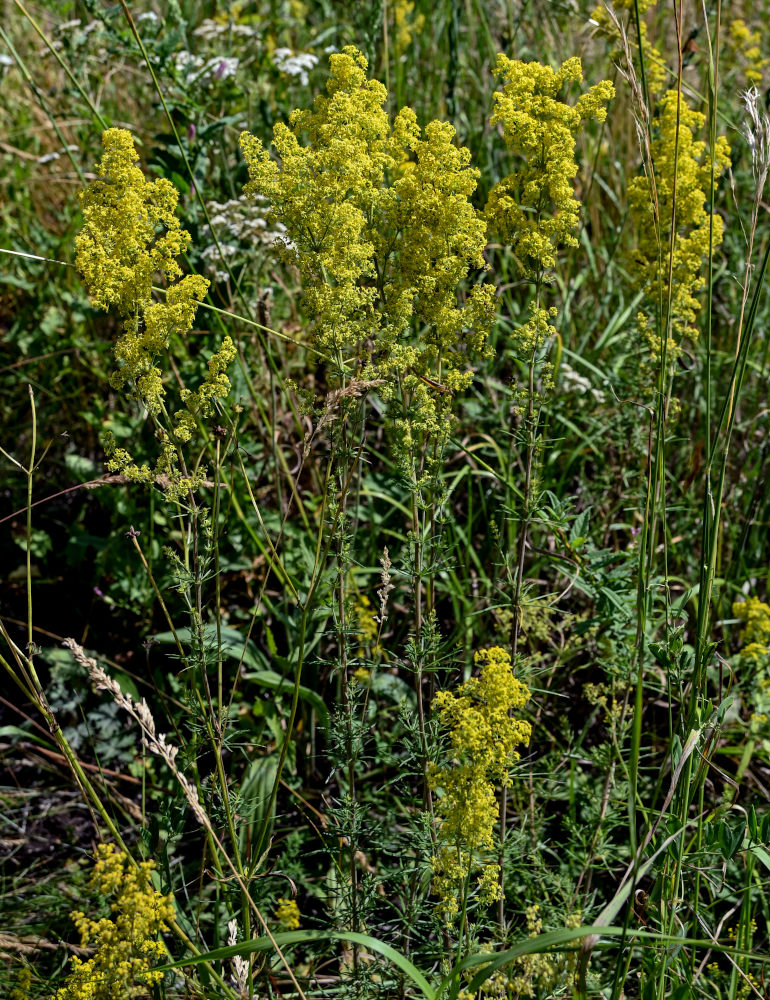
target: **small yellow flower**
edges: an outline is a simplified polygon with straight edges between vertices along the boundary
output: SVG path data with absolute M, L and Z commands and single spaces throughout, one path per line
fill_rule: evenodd
M 479 677 L 471 678 L 454 693 L 445 691 L 437 694 L 435 701 L 440 723 L 449 730 L 453 762 L 443 767 L 434 766 L 429 776 L 431 787 L 440 792 L 436 802 L 436 813 L 440 821 L 438 836 L 440 847 L 433 859 L 434 890 L 441 900 L 439 908 L 448 919 L 457 913 L 461 888 L 472 868 L 481 868 L 477 886 L 481 900 L 490 902 L 499 897 L 498 865 L 481 863 L 478 856 L 494 846 L 494 828 L 499 814 L 494 785 L 508 783 L 511 767 L 518 758 L 517 745 L 529 743 L 531 725 L 515 717 L 514 712 L 523 708 L 530 696 L 529 689 L 514 677 L 509 654 L 499 646 L 476 652 L 475 661 L 481 668 Z
M 142 862 L 135 868 L 127 856 L 112 845 L 101 844 L 97 849 L 90 885 L 111 900 L 109 918 L 94 920 L 75 910 L 71 915 L 80 936 L 83 947 L 94 946 L 95 950 L 93 957 L 84 962 L 76 956 L 72 960 L 72 970 L 65 984 L 55 995 L 54 1000 L 132 1000 L 139 997 L 149 997 L 151 987 L 161 982 L 164 975 L 151 967 L 165 956 L 165 948 L 158 936 L 166 931 L 175 914 L 172 897 L 163 895 L 152 887 L 153 861 Z
M 636 287 L 644 289 L 647 306 L 638 318 L 640 332 L 649 345 L 653 358 L 661 356 L 659 329 L 666 317 L 659 314 L 662 303 L 664 311 L 670 296 L 671 335 L 667 345 L 668 362 L 675 361 L 682 338 L 697 338 L 696 318 L 700 307 L 697 296 L 704 284 L 703 265 L 709 254 L 710 230 L 713 234 L 713 249 L 722 243 L 723 221 L 718 212 L 710 213 L 707 206 L 711 185 L 712 159 L 705 142 L 695 139 L 705 124 L 705 115 L 690 109 L 678 91 L 669 91 L 660 100 L 657 133 L 651 142 L 651 154 L 655 169 L 654 193 L 648 176 L 633 177 L 628 188 L 629 214 L 634 232 L 639 234 L 638 245 L 631 258 Z M 718 136 L 713 154 L 714 181 L 730 166 L 728 143 L 723 136 Z M 670 287 L 668 280 L 672 208 L 676 198 L 676 226 L 673 236 Z
M 278 898 L 275 912 L 275 916 L 279 923 L 287 930 L 295 930 L 299 928 L 300 924 L 300 913 L 298 905 L 294 899 Z

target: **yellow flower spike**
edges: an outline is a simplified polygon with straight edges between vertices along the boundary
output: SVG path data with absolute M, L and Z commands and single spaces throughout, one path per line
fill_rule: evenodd
M 700 307 L 697 297 L 704 284 L 703 265 L 709 254 L 710 227 L 713 227 L 713 248 L 722 243 L 723 221 L 717 211 L 710 215 L 707 205 L 711 176 L 711 157 L 705 143 L 695 138 L 705 125 L 705 115 L 691 109 L 676 91 L 668 91 L 660 101 L 657 134 L 651 141 L 651 154 L 655 169 L 655 186 L 658 208 L 658 225 L 653 215 L 651 186 L 646 175 L 633 178 L 628 187 L 629 216 L 634 231 L 640 234 L 633 261 L 636 286 L 645 290 L 649 308 L 638 316 L 640 332 L 649 345 L 652 357 L 659 359 L 661 352 L 658 328 L 654 320 L 658 302 L 671 301 L 671 333 L 667 346 L 668 362 L 675 362 L 683 337 L 697 338 L 696 318 Z M 730 164 L 728 142 L 719 135 L 713 152 L 715 181 Z M 671 289 L 668 285 L 668 258 L 671 235 L 670 228 L 674 191 L 676 195 L 676 230 L 674 234 Z
M 493 74 L 503 81 L 502 91 L 494 94 L 495 107 L 490 123 L 501 126 L 506 144 L 516 158 L 516 169 L 492 188 L 486 208 L 486 216 L 501 240 L 513 248 L 522 271 L 527 277 L 535 277 L 539 271 L 554 268 L 559 248 L 578 245 L 574 232 L 578 225 L 580 204 L 574 194 L 573 180 L 577 173 L 575 158 L 576 137 L 588 120 L 603 121 L 606 116 L 606 104 L 615 94 L 610 81 L 600 82 L 581 95 L 573 106 L 568 104 L 558 96 L 570 84 L 582 82 L 581 60 L 574 56 L 557 69 L 535 62 L 524 63 L 499 53 Z
M 171 896 L 163 895 L 152 887 L 153 862 L 142 862 L 137 869 L 130 866 L 128 857 L 111 845 L 98 845 L 90 886 L 110 898 L 111 917 L 93 921 L 77 910 L 72 915 L 84 947 L 92 945 L 96 948 L 93 957 L 84 962 L 76 957 L 72 959 L 72 970 L 65 984 L 55 995 L 54 1000 L 124 1000 L 149 995 L 149 988 L 162 980 L 162 974 L 152 969 L 150 964 L 163 958 L 165 949 L 158 936 L 167 930 L 175 912 Z
M 517 745 L 528 744 L 531 734 L 530 724 L 515 717 L 514 713 L 524 707 L 530 696 L 529 689 L 514 677 L 509 654 L 499 646 L 476 652 L 475 661 L 481 667 L 479 676 L 471 678 L 455 692 L 439 692 L 434 701 L 441 725 L 449 729 L 453 762 L 445 767 L 433 767 L 429 776 L 431 788 L 440 792 L 436 800 L 436 813 L 439 820 L 438 839 L 441 846 L 432 863 L 434 874 L 434 890 L 440 899 L 439 909 L 448 920 L 457 913 L 460 891 L 470 871 L 480 869 L 477 884 L 481 901 L 492 902 L 499 897 L 499 867 L 495 864 L 485 864 L 477 855 L 493 848 L 495 825 L 499 812 L 495 791 L 496 784 L 507 785 L 511 767 L 518 758 Z
M 316 97 L 313 109 L 293 111 L 288 124 L 277 123 L 272 134 L 277 163 L 256 137 L 244 132 L 239 141 L 250 172 L 245 193 L 270 200 L 270 223 L 281 222 L 288 234 L 280 253 L 300 271 L 305 309 L 312 322 L 315 347 L 330 361 L 348 366 L 352 375 L 388 379 L 380 391 L 385 400 L 394 397 L 397 387 L 407 404 L 408 416 L 395 421 L 400 456 L 408 455 L 427 434 L 445 440 L 451 426 L 451 390 L 465 388 L 472 378 L 467 361 L 484 353 L 494 311 L 494 287 L 476 284 L 461 306 L 457 288 L 472 269 L 485 269 L 486 226 L 469 201 L 479 179 L 467 149 L 457 145 L 454 129 L 447 123 L 431 122 L 423 132 L 410 108 L 397 113 L 392 128 L 384 106 L 388 94 L 381 82 L 366 79 L 367 61 L 358 50 L 350 46 L 331 56 L 326 93 Z

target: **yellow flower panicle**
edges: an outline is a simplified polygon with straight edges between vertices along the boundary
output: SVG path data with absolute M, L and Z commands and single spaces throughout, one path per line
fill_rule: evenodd
M 536 62 L 525 63 L 499 54 L 494 72 L 503 82 L 502 90 L 494 95 L 495 107 L 490 124 L 501 126 L 506 145 L 516 158 L 517 168 L 492 188 L 485 212 L 492 228 L 514 251 L 524 274 L 532 278 L 555 266 L 557 253 L 561 247 L 578 246 L 574 231 L 578 226 L 580 204 L 574 193 L 574 179 L 577 173 L 575 147 L 578 134 L 589 120 L 603 121 L 606 116 L 606 104 L 615 94 L 610 81 L 601 81 L 582 94 L 572 106 L 558 96 L 569 85 L 583 82 L 580 58 L 567 59 L 557 70 Z
M 393 0 L 392 4 L 394 28 L 394 53 L 397 59 L 404 53 L 411 43 L 414 35 L 419 34 L 423 27 L 425 19 L 422 13 L 414 14 L 415 0 Z
M 715 181 L 730 164 L 728 142 L 718 135 L 715 148 L 710 154 L 705 143 L 695 138 L 704 126 L 706 116 L 691 109 L 676 91 L 668 91 L 660 101 L 656 136 L 651 140 L 651 153 L 655 171 L 654 195 L 658 211 L 653 214 L 653 193 L 648 176 L 638 176 L 630 182 L 628 191 L 629 213 L 633 231 L 640 235 L 633 259 L 636 286 L 645 289 L 649 306 L 639 317 L 640 329 L 656 359 L 661 355 L 657 319 L 662 326 L 670 294 L 671 335 L 667 343 L 668 362 L 675 361 L 683 337 L 697 338 L 696 318 L 699 307 L 697 296 L 704 284 L 703 265 L 708 256 L 710 227 L 713 223 L 713 248 L 722 244 L 723 220 L 715 211 L 712 217 L 706 204 L 711 183 L 711 159 L 713 155 Z M 676 200 L 676 230 L 674 234 L 670 288 L 668 281 L 668 256 L 671 243 L 671 216 L 674 196 Z
M 192 327 L 199 304 L 207 293 L 209 282 L 199 275 L 182 276 L 177 257 L 188 249 L 191 240 L 175 215 L 179 195 L 167 179 L 147 180 L 139 167 L 133 139 L 128 131 L 114 127 L 102 133 L 104 154 L 96 169 L 98 179 L 80 194 L 84 224 L 76 239 L 76 262 L 94 305 L 105 310 L 114 308 L 123 319 L 123 332 L 115 344 L 116 369 L 110 380 L 115 389 L 129 387 L 153 418 L 164 417 L 166 426 L 159 426 L 159 433 L 165 442 L 155 468 L 136 465 L 127 449 L 118 448 L 111 436 L 107 434 L 108 469 L 123 473 L 130 481 L 151 482 L 163 476 L 168 498 L 178 498 L 205 479 L 205 469 L 184 476 L 179 473 L 180 445 L 190 440 L 197 427 L 197 418 L 211 416 L 214 400 L 226 396 L 231 386 L 225 371 L 237 352 L 229 336 L 210 360 L 207 374 L 197 392 L 183 389 L 180 395 L 185 408 L 176 411 L 172 420 L 166 413 L 166 392 L 158 360 L 168 349 L 172 335 L 185 335 Z M 153 278 L 158 275 L 168 284 L 165 301 L 157 302 L 152 299 Z
M 18 971 L 16 984 L 11 990 L 9 1000 L 30 1000 L 30 993 L 32 986 L 32 977 L 31 970 L 27 967 L 23 967 Z
M 499 646 L 478 651 L 474 660 L 481 666 L 480 675 L 469 680 L 455 692 L 440 692 L 434 701 L 441 725 L 449 730 L 452 763 L 444 767 L 434 767 L 430 775 L 431 788 L 440 792 L 436 802 L 436 813 L 440 823 L 438 831 L 439 850 L 433 858 L 434 890 L 440 899 L 439 908 L 449 920 L 458 912 L 461 890 L 470 872 L 477 869 L 479 896 L 484 901 L 490 902 L 499 897 L 499 867 L 495 864 L 484 864 L 479 855 L 494 847 L 494 830 L 499 811 L 495 791 L 496 784 L 508 784 L 511 767 L 519 756 L 516 747 L 529 742 L 531 731 L 530 723 L 516 718 L 513 713 L 524 707 L 530 696 L 529 689 L 514 677 L 509 654 Z
M 400 429 L 407 451 L 415 428 L 424 433 L 447 433 L 450 393 L 469 384 L 468 359 L 483 352 L 493 315 L 493 286 L 476 284 L 462 305 L 458 300 L 458 286 L 471 269 L 484 269 L 485 225 L 469 201 L 479 179 L 467 149 L 455 145 L 455 131 L 448 123 L 432 122 L 422 131 L 412 110 L 404 108 L 391 125 L 384 107 L 388 93 L 379 81 L 366 79 L 367 61 L 358 50 L 351 46 L 331 55 L 327 93 L 316 98 L 313 110 L 294 110 L 287 125 L 275 125 L 272 144 L 280 160 L 276 162 L 258 138 L 244 132 L 240 143 L 251 176 L 245 193 L 266 197 L 271 205 L 270 221 L 283 223 L 288 236 L 280 252 L 300 273 L 306 310 L 312 321 L 316 347 L 333 362 L 367 378 L 391 378 L 382 395 L 393 395 L 397 380 L 412 414 Z
M 279 122 L 274 126 L 273 145 L 282 163 L 279 167 L 257 137 L 243 132 L 240 142 L 251 176 L 244 193 L 265 196 L 271 203 L 273 220 L 284 222 L 291 242 L 284 252 L 291 262 L 299 266 L 306 304 L 316 323 L 318 344 L 331 350 L 356 345 L 369 331 L 368 319 L 375 298 L 373 248 L 367 232 L 367 215 L 382 185 L 385 166 L 389 159 L 385 144 L 390 125 L 383 107 L 387 94 L 381 82 L 366 80 L 366 60 L 349 49 L 331 56 L 331 77 L 327 84 L 328 96 L 317 97 L 314 111 L 293 111 L 288 126 Z M 303 131 L 307 131 L 307 145 L 300 141 Z
M 612 6 L 617 14 L 624 19 L 618 22 L 623 25 L 628 40 L 635 48 L 641 35 L 641 58 L 644 64 L 644 73 L 648 94 L 654 96 L 660 94 L 665 87 L 667 76 L 666 64 L 660 51 L 650 40 L 646 20 L 640 20 L 638 35 L 635 20 L 635 6 L 641 18 L 656 7 L 658 0 L 613 0 Z M 602 4 L 595 9 L 591 15 L 591 19 L 603 34 L 614 41 L 620 43 L 620 37 L 617 24 L 609 15 L 606 5 Z M 610 53 L 611 60 L 622 64 L 625 60 L 625 49 L 620 45 Z
M 751 596 L 744 601 L 732 603 L 732 611 L 736 618 L 745 623 L 740 635 L 740 641 L 742 645 L 741 655 L 756 660 L 768 655 L 770 651 L 770 605 L 761 601 L 756 596 Z
M 140 169 L 131 133 L 123 129 L 111 128 L 102 133 L 103 157 L 95 169 L 99 177 L 80 196 L 84 220 L 83 230 L 75 239 L 77 265 L 89 290 L 93 304 L 106 310 L 115 305 L 123 316 L 132 315 L 141 305 L 150 301 L 154 274 L 159 271 L 170 282 L 180 276 L 181 272 L 176 258 L 188 248 L 191 239 L 175 217 L 177 193 L 172 184 L 163 178 L 148 183 Z
M 300 913 L 298 905 L 294 899 L 278 898 L 275 913 L 275 917 L 284 929 L 289 930 L 297 930 L 300 925 Z
M 743 19 L 735 18 L 730 20 L 725 42 L 725 54 L 723 58 L 728 67 L 735 66 L 741 66 L 746 85 L 761 88 L 765 71 L 770 64 L 770 58 L 761 56 L 761 36 L 759 31 L 751 29 Z
M 158 936 L 166 931 L 175 914 L 172 897 L 163 895 L 152 887 L 153 862 L 143 862 L 135 869 L 128 857 L 111 845 L 99 845 L 90 884 L 102 894 L 111 898 L 111 917 L 94 920 L 75 910 L 72 916 L 81 937 L 83 947 L 95 947 L 95 955 L 84 962 L 77 957 L 72 957 L 72 971 L 65 984 L 55 995 L 54 1000 L 126 1000 L 151 996 L 153 986 L 161 982 L 163 974 L 153 970 L 153 965 L 165 956 L 165 948 Z
M 113 128 L 103 132 L 103 156 L 95 171 L 100 176 L 80 196 L 84 222 L 82 232 L 75 238 L 76 262 L 94 305 L 105 310 L 113 306 L 124 319 L 124 333 L 115 346 L 115 354 L 120 366 L 111 379 L 116 389 L 127 383 L 136 386 L 138 394 L 152 414 L 161 410 L 164 392 L 155 359 L 168 347 L 170 335 L 190 330 L 199 304 L 208 290 L 207 279 L 190 274 L 169 287 L 165 303 L 152 302 L 152 278 L 159 273 L 168 283 L 180 279 L 181 271 L 176 258 L 189 248 L 190 238 L 175 216 L 178 194 L 172 184 L 163 178 L 147 182 L 139 166 L 132 135 L 124 129 Z

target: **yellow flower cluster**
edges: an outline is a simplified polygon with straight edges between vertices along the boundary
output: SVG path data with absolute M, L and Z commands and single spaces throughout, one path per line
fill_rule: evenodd
M 175 216 L 178 194 L 168 180 L 147 181 L 139 167 L 133 139 L 128 131 L 113 127 L 102 134 L 104 154 L 96 169 L 98 179 L 80 194 L 84 224 L 76 240 L 76 262 L 94 305 L 106 310 L 114 306 L 123 320 L 123 331 L 114 348 L 118 367 L 110 380 L 114 388 L 129 386 L 153 418 L 166 417 L 168 426 L 159 430 L 164 443 L 156 468 L 135 465 L 128 451 L 117 447 L 108 435 L 109 470 L 122 472 L 130 481 L 149 482 L 164 475 L 169 498 L 179 497 L 205 478 L 203 472 L 182 477 L 178 471 L 179 445 L 190 440 L 197 426 L 196 417 L 211 416 L 214 400 L 226 396 L 231 386 L 225 371 L 237 352 L 229 336 L 209 361 L 208 373 L 198 391 L 183 389 L 180 396 L 185 406 L 168 419 L 165 403 L 166 394 L 158 358 L 168 349 L 172 335 L 190 331 L 198 308 L 208 289 L 208 280 L 195 274 L 182 277 L 177 257 L 189 248 L 190 238 Z M 152 301 L 153 276 L 159 275 L 169 283 L 164 302 Z
M 736 17 L 729 22 L 729 28 L 725 42 L 725 59 L 729 67 L 733 63 L 741 66 L 747 85 L 761 87 L 763 80 L 763 73 L 770 64 L 770 58 L 761 56 L 761 37 L 759 31 L 752 31 L 744 20 Z
M 561 995 L 553 992 L 574 964 L 574 955 L 566 957 L 561 954 L 547 951 L 519 957 L 492 975 L 481 988 L 482 995 L 486 997 L 504 997 L 516 1000 L 544 995 L 547 990 L 548 995 Z M 543 922 L 538 904 L 532 904 L 526 908 L 525 915 L 527 932 L 530 939 L 539 936 L 543 931 Z M 570 914 L 565 921 L 565 927 L 576 927 L 580 925 L 580 914 Z M 494 946 L 490 946 L 490 952 L 494 951 Z
M 453 762 L 446 767 L 433 767 L 430 776 L 431 787 L 439 793 L 435 810 L 440 821 L 438 836 L 441 847 L 433 858 L 434 890 L 440 899 L 439 907 L 448 920 L 458 912 L 458 900 L 471 870 L 481 868 L 478 880 L 479 897 L 489 903 L 499 896 L 497 864 L 483 864 L 478 855 L 494 846 L 494 827 L 499 814 L 494 786 L 508 784 L 510 768 L 518 758 L 517 745 L 529 743 L 532 726 L 511 714 L 523 707 L 531 696 L 527 687 L 514 678 L 509 654 L 499 646 L 476 652 L 475 660 L 480 666 L 480 676 L 469 679 L 456 693 L 440 691 L 435 700 L 441 725 L 449 729 Z
M 583 694 L 589 704 L 602 709 L 606 723 L 612 727 L 618 722 L 622 714 L 622 706 L 614 696 L 609 702 L 610 691 L 605 683 L 586 683 L 583 687 Z
M 718 135 L 715 148 L 710 155 L 705 143 L 695 138 L 704 125 L 706 116 L 689 108 L 677 91 L 668 91 L 660 101 L 657 133 L 651 141 L 651 154 L 655 169 L 654 191 L 647 175 L 633 178 L 628 187 L 629 215 L 633 230 L 640 236 L 633 258 L 633 268 L 636 286 L 645 290 L 650 307 L 639 316 L 640 329 L 649 344 L 654 358 L 661 355 L 657 319 L 663 324 L 669 296 L 671 331 L 667 347 L 669 361 L 675 360 L 682 337 L 697 337 L 695 322 L 699 304 L 696 297 L 703 286 L 703 264 L 709 253 L 709 233 L 712 217 L 706 204 L 711 183 L 711 159 L 713 155 L 715 180 L 730 166 L 728 142 Z M 670 289 L 668 282 L 672 205 L 676 198 L 676 228 L 674 233 Z M 723 234 L 723 219 L 715 212 L 713 216 L 713 248 L 719 247 Z
M 124 320 L 124 333 L 114 348 L 120 366 L 111 379 L 116 388 L 133 384 L 150 412 L 159 413 L 164 398 L 160 371 L 153 362 L 167 347 L 172 333 L 190 330 L 198 305 L 208 290 L 208 280 L 192 274 L 182 278 L 177 258 L 189 248 L 190 238 L 175 216 L 178 195 L 172 184 L 163 178 L 147 182 L 138 164 L 132 136 L 126 129 L 110 128 L 102 134 L 104 154 L 96 169 L 99 178 L 80 194 L 84 222 L 82 232 L 75 238 L 76 262 L 94 305 L 105 310 L 115 306 Z M 152 281 L 157 272 L 172 284 L 164 302 L 152 302 Z
M 284 929 L 289 930 L 295 930 L 299 928 L 300 924 L 300 913 L 298 905 L 294 899 L 279 898 L 275 913 L 275 917 Z
M 570 58 L 557 69 L 535 62 L 524 63 L 499 54 L 494 72 L 503 82 L 502 90 L 494 95 L 495 107 L 490 124 L 501 124 L 505 143 L 516 159 L 516 168 L 492 188 L 486 208 L 486 216 L 501 240 L 511 246 L 525 276 L 536 277 L 556 265 L 556 254 L 561 247 L 578 245 L 573 232 L 579 224 L 579 203 L 574 194 L 573 182 L 576 175 L 575 148 L 577 136 L 588 120 L 604 121 L 606 114 L 606 104 L 615 94 L 610 81 L 601 81 L 580 96 L 573 106 L 558 97 L 569 85 L 582 82 L 582 66 L 579 57 Z
M 30 1000 L 30 992 L 32 985 L 32 976 L 29 967 L 22 967 L 18 972 L 16 984 L 12 989 L 10 995 L 9 1000 Z
M 654 96 L 659 94 L 665 86 L 667 74 L 666 65 L 659 49 L 650 42 L 647 21 L 641 20 L 648 11 L 656 7 L 658 0 L 613 0 L 612 6 L 616 12 L 626 14 L 626 23 L 621 25 L 632 45 L 637 45 L 639 35 L 641 39 L 641 58 L 644 63 L 644 72 L 648 94 Z M 615 41 L 620 42 L 618 26 L 609 15 L 606 5 L 602 4 L 595 9 L 591 15 L 591 19 L 599 28 L 603 34 Z M 624 47 L 617 47 L 610 54 L 612 61 L 622 63 L 624 59 Z M 634 18 L 635 6 L 638 6 L 640 21 L 638 35 Z
M 740 640 L 744 647 L 740 651 L 742 656 L 751 658 L 756 661 L 770 653 L 770 606 L 755 597 L 749 597 L 744 601 L 732 603 L 732 613 L 745 624 L 740 636 Z
M 393 0 L 392 5 L 395 31 L 394 36 L 394 51 L 396 58 L 400 57 L 406 50 L 410 44 L 414 35 L 419 34 L 424 24 L 424 16 L 421 12 L 414 16 L 415 0 Z
M 365 378 L 388 378 L 382 392 L 386 398 L 399 389 L 409 415 L 398 427 L 405 450 L 410 449 L 415 428 L 425 434 L 448 434 L 450 392 L 469 385 L 468 357 L 483 352 L 493 313 L 494 288 L 487 284 L 475 284 L 464 304 L 458 304 L 458 286 L 471 269 L 483 269 L 486 226 L 469 201 L 477 183 L 478 171 L 470 167 L 470 152 L 454 144 L 454 127 L 434 120 L 422 131 L 411 108 L 401 109 L 391 127 L 384 105 L 388 94 L 380 81 L 366 79 L 367 61 L 358 50 L 350 46 L 331 56 L 327 94 L 317 96 L 313 110 L 294 110 L 288 124 L 275 125 L 272 143 L 280 162 L 273 160 L 258 138 L 244 132 L 240 142 L 251 176 L 245 193 L 269 199 L 271 223 L 281 222 L 288 232 L 281 254 L 300 271 L 305 307 L 313 321 L 316 347 L 342 371 Z
M 90 884 L 102 894 L 113 899 L 110 905 L 112 917 L 93 920 L 76 910 L 72 916 L 85 948 L 92 945 L 96 948 L 93 957 L 84 962 L 77 957 L 72 958 L 72 971 L 63 988 L 57 991 L 54 1000 L 130 1000 L 153 995 L 152 987 L 162 980 L 162 974 L 153 970 L 153 964 L 165 955 L 165 947 L 157 937 L 168 929 L 167 924 L 174 916 L 172 897 L 163 895 L 152 887 L 153 862 L 142 862 L 137 869 L 132 866 L 128 857 L 111 845 L 99 845 Z

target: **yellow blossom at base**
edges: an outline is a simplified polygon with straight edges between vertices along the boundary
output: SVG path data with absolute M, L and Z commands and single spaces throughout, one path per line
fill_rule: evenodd
M 479 676 L 470 679 L 454 693 L 445 691 L 437 694 L 434 702 L 442 726 L 449 729 L 452 761 L 443 767 L 434 766 L 429 773 L 430 787 L 438 793 L 435 808 L 439 823 L 438 833 L 439 849 L 432 859 L 434 875 L 433 887 L 440 900 L 439 908 L 448 920 L 457 913 L 463 887 L 471 871 L 478 869 L 477 888 L 481 902 L 492 902 L 499 897 L 498 865 L 484 862 L 483 855 L 494 847 L 494 829 L 499 812 L 494 785 L 508 783 L 511 767 L 518 758 L 517 745 L 529 743 L 531 731 L 529 723 L 516 718 L 513 713 L 524 707 L 530 696 L 529 689 L 514 677 L 509 654 L 499 646 L 476 652 L 475 661 L 481 668 Z
M 151 874 L 155 866 L 150 860 L 133 867 L 129 857 L 111 845 L 98 846 L 90 885 L 104 896 L 111 897 L 110 907 L 111 917 L 94 920 L 77 910 L 71 914 L 84 948 L 92 946 L 96 949 L 93 956 L 84 962 L 76 956 L 72 958 L 72 970 L 65 984 L 55 995 L 54 1000 L 134 1000 L 141 997 L 152 997 L 152 987 L 162 982 L 163 974 L 153 970 L 152 966 L 166 955 L 165 947 L 158 937 L 166 930 L 175 913 L 171 896 L 164 896 L 153 888 Z

